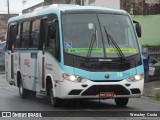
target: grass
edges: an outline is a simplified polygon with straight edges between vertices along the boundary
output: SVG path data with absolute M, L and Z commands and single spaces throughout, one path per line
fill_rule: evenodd
M 154 97 L 156 100 L 160 101 L 160 92 L 158 93 L 156 93 Z

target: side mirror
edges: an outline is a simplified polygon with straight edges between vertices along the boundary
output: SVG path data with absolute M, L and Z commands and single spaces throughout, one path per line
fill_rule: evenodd
M 138 37 L 141 37 L 142 36 L 141 29 L 141 24 L 140 26 L 139 22 L 135 21 L 132 22 L 135 23 L 135 27 Z
M 136 30 L 138 37 L 141 37 L 141 33 L 142 35 L 141 30 L 141 26 L 138 22 L 136 25 Z

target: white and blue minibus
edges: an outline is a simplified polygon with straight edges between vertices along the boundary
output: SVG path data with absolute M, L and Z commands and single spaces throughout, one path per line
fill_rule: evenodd
M 141 28 L 139 23 L 132 20 L 129 14 L 125 11 L 105 8 L 101 7 L 85 6 L 55 4 L 47 7 L 43 7 L 36 10 L 34 12 L 25 14 L 11 18 L 8 22 L 8 27 L 6 49 L 5 56 L 6 78 L 10 85 L 16 85 L 19 89 L 20 98 L 25 98 L 31 93 L 33 97 L 37 94 L 44 94 L 49 97 L 52 106 L 57 106 L 61 104 L 64 99 L 114 99 L 117 106 L 123 107 L 127 105 L 129 98 L 138 97 L 143 96 L 144 74 L 143 65 L 141 55 L 141 48 L 138 39 L 141 35 Z

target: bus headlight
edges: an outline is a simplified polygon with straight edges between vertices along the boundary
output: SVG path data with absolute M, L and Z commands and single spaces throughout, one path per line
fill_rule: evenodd
M 140 80 L 144 79 L 144 74 L 137 74 L 132 76 L 128 78 L 127 77 L 127 81 L 132 82 L 140 81 Z
M 87 81 L 85 79 L 79 76 L 73 75 L 71 75 L 63 73 L 62 75 L 65 80 L 69 80 L 69 81 L 81 83 Z

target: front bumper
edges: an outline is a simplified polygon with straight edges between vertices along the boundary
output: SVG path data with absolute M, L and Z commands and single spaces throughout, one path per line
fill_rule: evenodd
M 143 92 L 144 80 L 142 80 L 135 82 L 129 82 L 125 79 L 117 82 L 110 81 L 104 82 L 97 82 L 89 80 L 83 83 L 77 83 L 65 80 L 62 82 L 56 82 L 54 83 L 56 87 L 55 88 L 55 97 L 61 98 L 64 99 L 70 99 L 74 98 L 75 99 L 86 98 L 90 99 L 91 98 L 97 98 L 97 99 L 101 98 L 99 95 L 100 92 L 114 92 L 114 96 L 108 98 L 126 97 L 139 97 L 143 95 Z

